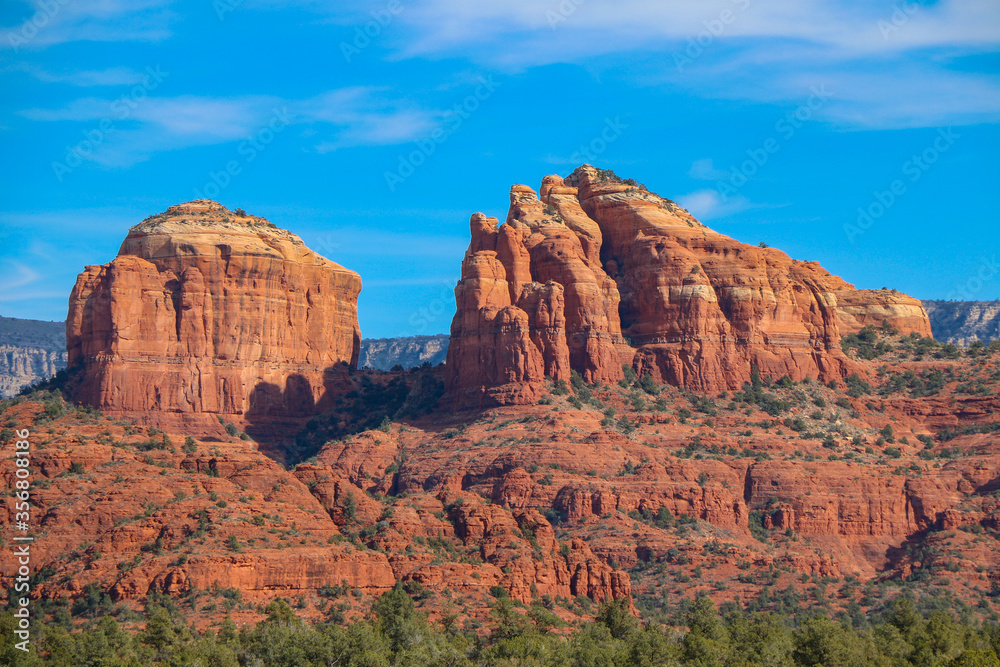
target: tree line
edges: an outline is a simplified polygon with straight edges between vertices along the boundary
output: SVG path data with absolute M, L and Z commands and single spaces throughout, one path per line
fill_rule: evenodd
M 698 598 L 689 605 L 681 627 L 640 621 L 623 601 L 602 604 L 594 620 L 571 629 L 540 604 L 526 609 L 502 595 L 491 606 L 492 621 L 486 633 L 458 629 L 453 617 L 433 625 L 401 586 L 379 597 L 367 616 L 343 625 L 335 622 L 307 623 L 282 599 L 267 605 L 266 618 L 254 626 L 239 628 L 227 617 L 218 629 L 199 632 L 188 626 L 176 606 L 153 603 L 146 606 L 143 630 L 128 632 L 109 614 L 74 632 L 57 624 L 44 624 L 29 654 L 15 649 L 12 639 L 16 621 L 9 611 L 0 615 L 0 636 L 7 638 L 0 649 L 0 665 L 68 667 L 388 667 L 392 666 L 455 667 L 535 665 L 547 667 L 620 667 L 673 666 L 724 667 L 882 667 L 1000 667 L 1000 625 L 942 611 L 920 612 L 912 600 L 901 596 L 877 614 L 852 622 L 821 615 L 802 618 L 734 609 L 721 613 L 708 598 Z

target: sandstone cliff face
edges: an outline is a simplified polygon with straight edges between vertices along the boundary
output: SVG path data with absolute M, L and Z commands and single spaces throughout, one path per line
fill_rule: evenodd
M 588 382 L 614 382 L 623 376 L 623 363 L 660 381 L 702 392 L 737 388 L 749 379 L 754 364 L 765 377 L 837 379 L 862 370 L 838 349 L 841 336 L 887 320 L 902 331 L 930 335 L 930 326 L 920 302 L 893 290 L 857 290 L 816 263 L 793 260 L 778 250 L 748 246 L 709 229 L 671 201 L 586 164 L 566 179 L 547 175 L 539 195 L 523 184 L 512 187 L 510 209 L 505 224 L 477 213 L 471 219 L 472 241 L 464 259 L 448 361 L 451 385 L 464 405 L 536 401 L 543 379 L 564 380 L 575 370 Z
M 309 250 L 297 236 L 255 216 L 239 216 L 213 201 L 199 200 L 172 207 L 132 228 L 113 262 L 100 266 L 87 266 L 72 291 L 66 328 L 70 366 L 84 367 L 76 398 L 108 412 L 176 417 L 192 425 L 208 414 L 228 415 L 237 422 L 252 416 L 293 416 L 311 414 L 337 379 L 338 369 L 357 363 L 360 340 L 356 303 L 362 285 L 359 276 Z

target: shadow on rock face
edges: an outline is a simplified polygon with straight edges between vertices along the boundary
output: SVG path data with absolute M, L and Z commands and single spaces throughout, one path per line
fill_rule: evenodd
M 251 394 L 250 409 L 246 416 L 246 433 L 260 444 L 261 451 L 287 466 L 293 466 L 316 455 L 325 443 L 353 434 L 378 428 L 388 421 L 419 419 L 435 410 L 444 392 L 443 367 L 422 367 L 404 371 L 386 372 L 367 369 L 354 370 L 343 364 L 325 369 L 322 389 L 311 387 L 303 377 L 294 375 L 289 378 L 283 390 L 272 383 L 259 383 Z
M 246 433 L 260 444 L 261 451 L 284 465 L 293 465 L 313 454 L 303 455 L 296 443 L 298 434 L 303 430 L 308 421 L 324 409 L 333 405 L 338 397 L 353 390 L 354 384 L 349 366 L 343 363 L 324 369 L 322 386 L 313 386 L 305 375 L 296 372 L 287 378 L 283 389 L 273 382 L 259 382 L 250 393 L 249 408 L 246 414 Z

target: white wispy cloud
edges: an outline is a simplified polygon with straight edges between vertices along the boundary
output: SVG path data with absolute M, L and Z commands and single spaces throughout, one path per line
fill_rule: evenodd
M 716 181 L 726 178 L 729 174 L 724 171 L 716 169 L 711 158 L 695 160 L 688 172 L 689 177 L 699 180 L 709 180 Z
M 20 111 L 21 117 L 40 122 L 77 122 L 83 132 L 92 131 L 110 122 L 112 130 L 101 132 L 100 146 L 82 157 L 87 160 L 108 167 L 127 167 L 147 159 L 158 152 L 244 140 L 269 126 L 277 115 L 284 123 L 300 125 L 311 149 L 324 153 L 352 146 L 400 144 L 427 136 L 441 117 L 440 112 L 419 108 L 378 88 L 354 87 L 331 91 L 306 99 L 286 99 L 270 96 L 248 96 L 221 98 L 200 96 L 148 97 L 142 99 L 83 97 L 57 108 L 31 108 Z M 71 135 L 82 137 L 76 130 Z
M 50 299 L 64 299 L 68 294 L 50 283 L 49 272 L 37 268 L 20 261 L 5 259 L 0 264 L 0 303 L 7 304 L 29 302 Z
M 847 62 L 817 52 L 814 46 L 789 44 L 780 58 L 769 45 L 710 54 L 697 61 L 683 74 L 668 70 L 645 75 L 644 84 L 676 86 L 679 81 L 698 94 L 710 98 L 744 100 L 793 106 L 805 103 L 817 88 L 831 93 L 814 112 L 815 118 L 846 128 L 898 128 L 991 122 L 1000 119 L 1000 81 L 993 75 L 962 70 L 954 57 L 928 58 L 910 58 L 900 54 L 887 54 L 878 58 Z
M 7 315 L 35 317 L 43 319 L 65 319 L 67 300 L 78 273 L 86 265 L 110 261 L 115 255 L 121 241 L 122 231 L 151 213 L 160 212 L 164 207 L 159 203 L 132 201 L 129 206 L 80 207 L 60 210 L 0 211 L 0 245 L 13 256 L 0 260 L 0 300 Z
M 3 262 L 3 273 L 0 282 L 3 286 L 3 291 L 14 291 L 24 287 L 38 280 L 42 276 L 39 272 L 31 267 L 21 262 L 8 259 Z
M 410 54 L 437 53 L 464 46 L 514 39 L 501 54 L 484 47 L 479 52 L 486 57 L 517 57 L 528 63 L 564 60 L 558 54 L 568 41 L 578 45 L 569 57 L 682 41 L 708 31 L 709 39 L 776 38 L 819 44 L 856 54 L 942 46 L 990 48 L 1000 40 L 1000 5 L 991 0 L 945 0 L 932 4 L 904 2 L 894 4 L 863 2 L 859 0 L 703 0 L 697 3 L 673 2 L 650 3 L 645 0 L 589 0 L 577 2 L 522 0 L 499 0 L 488 3 L 470 3 L 463 0 L 429 0 L 400 14 L 401 20 L 415 27 L 419 34 L 407 46 Z M 576 38 L 590 30 L 604 37 L 590 43 Z M 901 18 L 893 15 L 899 5 L 912 9 Z
M 391 96 L 386 89 L 369 87 L 351 87 L 328 92 L 303 102 L 298 106 L 303 116 L 317 122 L 329 124 L 338 128 L 332 137 L 320 141 L 315 148 L 322 153 L 357 145 L 387 145 L 403 143 L 427 136 L 436 125 L 440 114 L 434 111 L 415 107 L 412 103 Z
M 178 18 L 170 8 L 175 0 L 34 0 L 19 2 L 23 18 L 19 21 L 0 27 L 0 50 L 12 50 L 16 52 L 32 51 L 63 43 L 81 41 L 106 42 L 137 41 L 152 42 L 168 38 L 172 34 L 171 25 Z
M 614 67 L 614 59 L 598 57 L 643 53 L 643 65 L 630 58 L 628 75 L 636 85 L 682 87 L 706 97 L 784 103 L 796 100 L 810 85 L 826 81 L 839 89 L 837 100 L 820 110 L 817 117 L 848 128 L 888 128 L 970 123 L 1000 120 L 1000 86 L 995 75 L 981 72 L 963 62 L 966 57 L 996 52 L 1000 44 L 1000 4 L 994 0 L 941 0 L 933 2 L 874 3 L 860 0 L 719 0 L 649 2 L 641 0 L 498 0 L 484 4 L 459 0 L 428 0 L 398 13 L 399 26 L 379 37 L 402 58 L 463 57 L 489 66 L 514 70 L 556 63 L 596 63 L 601 67 Z M 342 12 L 308 2 L 306 7 L 357 18 L 358 11 Z
M 1000 82 L 994 77 L 957 71 L 903 65 L 883 72 L 827 72 L 822 75 L 834 92 L 834 96 L 819 115 L 848 127 L 875 128 L 897 128 L 971 124 L 997 121 L 1000 117 Z M 805 97 L 807 76 L 789 77 L 789 84 L 799 83 L 800 97 Z
M 155 126 L 171 137 L 205 140 L 212 143 L 238 139 L 250 134 L 259 126 L 279 107 L 285 104 L 280 98 L 267 96 L 246 96 L 235 98 L 213 98 L 194 96 L 181 96 L 168 98 L 150 99 L 151 104 L 138 104 L 134 117 L 139 122 Z
M 716 189 L 702 189 L 675 198 L 677 202 L 695 216 L 698 220 L 705 221 L 724 217 L 757 207 L 742 195 L 734 195 L 724 199 Z
M 121 86 L 131 85 L 139 83 L 143 80 L 145 73 L 136 71 L 126 67 L 115 67 L 99 70 L 85 70 L 54 72 L 29 63 L 19 63 L 12 68 L 23 71 L 42 82 L 64 84 L 80 87 Z
M 264 96 L 248 96 L 228 99 L 193 96 L 149 97 L 141 99 L 124 98 L 110 99 L 90 97 L 76 99 L 63 107 L 51 109 L 33 108 L 24 110 L 19 114 L 30 120 L 46 122 L 67 121 L 78 123 L 84 133 L 95 134 L 101 138 L 96 149 L 81 154 L 83 159 L 108 167 L 126 167 L 143 161 L 158 152 L 239 140 L 250 136 L 267 123 L 275 108 L 284 105 L 280 98 Z M 72 130 L 71 136 L 84 136 Z

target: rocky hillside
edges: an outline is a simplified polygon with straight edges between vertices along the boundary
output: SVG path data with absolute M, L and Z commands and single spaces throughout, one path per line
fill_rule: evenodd
M 986 614 L 997 607 L 991 593 L 1000 577 L 998 481 L 1000 477 L 999 409 L 1000 348 L 984 348 L 971 357 L 925 339 L 866 332 L 845 349 L 853 361 L 890 368 L 876 383 L 765 382 L 755 377 L 747 389 L 725 396 L 697 394 L 631 375 L 613 385 L 573 381 L 566 387 L 546 385 L 537 404 L 461 412 L 443 408 L 422 416 L 396 410 L 392 396 L 420 397 L 418 375 L 358 371 L 353 377 L 356 409 L 381 427 L 327 441 L 316 457 L 286 471 L 237 434 L 202 440 L 176 430 L 165 433 L 68 405 L 41 394 L 23 403 L 0 403 L 0 419 L 45 435 L 33 444 L 34 504 L 44 516 L 45 534 L 32 545 L 33 562 L 51 573 L 35 590 L 69 609 L 95 596 L 139 610 L 154 593 L 173 596 L 191 624 L 217 627 L 223 606 L 237 624 L 261 619 L 260 605 L 281 596 L 295 601 L 301 615 L 319 619 L 365 613 L 377 597 L 400 581 L 436 620 L 471 629 L 489 620 L 497 596 L 548 609 L 563 621 L 593 616 L 596 602 L 622 598 L 648 617 L 680 615 L 695 594 L 765 610 L 877 610 L 904 591 L 927 605 Z M 13 479 L 14 459 L 0 459 L 0 475 Z M 0 511 L 0 526 L 15 515 Z
M 429 364 L 434 367 L 444 362 L 447 354 L 449 335 L 444 334 L 431 336 L 418 336 L 382 339 L 362 339 L 359 367 L 387 371 L 397 366 L 407 369 Z
M 924 301 L 923 303 L 931 322 L 935 338 L 945 342 L 968 345 L 978 340 L 985 343 L 995 340 L 1000 340 L 1000 301 Z
M 51 351 L 65 350 L 65 323 L 4 317 L 0 316 L 0 344 L 16 347 L 29 347 Z
M 66 366 L 67 356 L 65 345 L 65 323 L 0 317 L 0 397 L 13 396 L 24 387 L 40 380 L 47 379 Z

